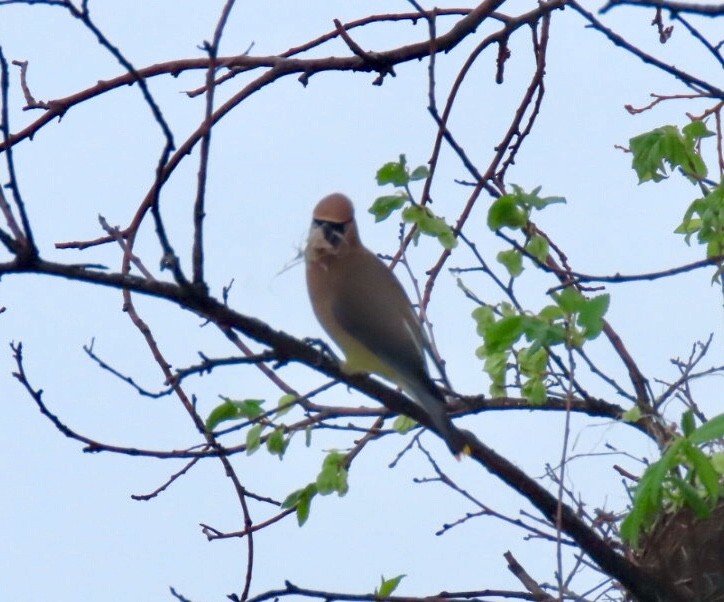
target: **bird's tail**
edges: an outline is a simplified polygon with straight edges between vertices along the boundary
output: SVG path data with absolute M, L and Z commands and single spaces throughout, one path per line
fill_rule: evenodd
M 404 388 L 408 393 L 422 408 L 428 414 L 435 429 L 445 442 L 452 453 L 457 457 L 467 453 L 468 443 L 465 434 L 455 426 L 446 410 L 447 403 L 443 395 L 431 379 L 427 377 L 426 379 L 408 383 Z

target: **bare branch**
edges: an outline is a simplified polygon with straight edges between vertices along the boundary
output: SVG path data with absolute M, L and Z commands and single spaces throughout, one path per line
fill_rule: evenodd
M 0 116 L 3 141 L 9 178 L 7 186 L 11 191 L 15 205 L 19 213 L 23 231 L 22 235 L 3 196 L 2 202 L 4 215 L 11 230 L 15 235 L 15 242 L 18 246 L 17 254 L 19 258 L 26 259 L 32 259 L 38 255 L 38 250 L 35 243 L 29 220 L 21 194 L 16 174 L 14 158 L 10 142 L 10 130 L 8 100 L 9 82 L 8 64 L 0 47 L 0 101 L 2 105 L 0 112 Z
M 599 21 L 594 15 L 586 10 L 575 0 L 571 0 L 569 5 L 578 12 L 597 30 L 606 36 L 612 43 L 626 50 L 646 63 L 654 66 L 673 76 L 685 85 L 699 93 L 705 92 L 713 97 L 724 100 L 724 90 L 715 86 L 704 80 L 683 71 L 656 58 L 634 46 L 629 42 Z
M 530 576 L 510 552 L 506 552 L 504 555 L 508 563 L 508 568 L 525 587 L 530 592 L 535 596 L 535 600 L 542 602 L 555 602 L 555 599 L 548 595 L 535 580 L 530 577 Z
M 675 13 L 690 13 L 704 16 L 713 17 L 724 15 L 724 4 L 712 4 L 680 2 L 669 0 L 609 0 L 605 6 L 601 8 L 599 12 L 603 14 L 613 8 L 626 5 L 636 7 L 640 7 L 663 8 Z

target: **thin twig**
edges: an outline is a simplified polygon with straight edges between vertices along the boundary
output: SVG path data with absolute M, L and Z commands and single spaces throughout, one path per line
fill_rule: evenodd
M 2 133 L 4 142 L 9 181 L 6 186 L 10 189 L 14 202 L 19 214 L 22 226 L 22 237 L 20 234 L 10 211 L 4 213 L 9 226 L 15 235 L 17 244 L 21 245 L 18 249 L 18 258 L 23 260 L 38 256 L 38 251 L 28 217 L 16 174 L 13 150 L 10 141 L 9 102 L 8 98 L 9 84 L 8 64 L 0 46 L 0 96 L 2 105 L 0 116 Z

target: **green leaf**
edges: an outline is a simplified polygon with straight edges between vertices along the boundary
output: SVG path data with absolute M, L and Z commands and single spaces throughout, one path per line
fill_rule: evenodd
M 412 223 L 420 227 L 420 222 L 426 219 L 429 210 L 420 205 L 414 204 L 407 207 L 403 210 L 402 217 L 403 221 L 407 223 Z
M 301 497 L 296 507 L 296 512 L 298 523 L 300 527 L 304 525 L 308 519 L 310 513 L 311 507 L 311 502 L 315 494 L 308 494 Z
M 672 131 L 677 129 L 673 126 L 665 126 L 629 139 L 629 145 L 632 155 L 632 167 L 636 171 L 640 184 L 650 180 L 656 182 L 668 177 L 664 164 L 665 155 L 663 151 L 665 136 L 672 136 Z
M 485 358 L 484 368 L 491 380 L 490 395 L 494 397 L 505 395 L 505 390 L 507 366 L 509 355 L 507 352 L 497 352 L 488 354 Z
M 713 467 L 719 475 L 724 476 L 724 452 L 717 452 L 712 455 L 710 460 Z
M 530 347 L 521 350 L 518 355 L 518 360 L 521 372 L 527 376 L 537 376 L 544 375 L 547 369 L 548 355 L 548 351 L 542 347 Z
M 417 422 L 411 418 L 407 416 L 403 415 L 399 415 L 393 422 L 393 429 L 399 433 L 404 435 L 405 434 L 417 426 Z
M 712 259 L 718 257 L 722 255 L 724 251 L 724 245 L 721 241 L 715 240 L 708 243 L 706 247 L 706 255 L 708 259 Z
M 286 443 L 284 437 L 283 429 L 279 428 L 276 429 L 267 437 L 266 444 L 268 452 L 273 455 L 277 455 L 282 459 L 286 447 Z
M 680 460 L 679 455 L 682 447 L 683 447 L 687 444 L 686 440 L 682 438 L 678 438 L 671 444 L 656 464 L 661 464 L 660 468 L 656 472 L 660 472 L 664 474 L 679 464 Z M 653 463 L 649 469 L 650 470 L 654 465 Z
M 547 305 L 539 312 L 538 317 L 542 320 L 549 323 L 553 321 L 558 319 L 562 319 L 565 315 L 561 309 L 558 305 Z
M 348 491 L 347 470 L 343 465 L 346 455 L 340 452 L 332 451 L 324 459 L 322 468 L 316 479 L 316 485 L 318 492 L 322 495 L 327 495 L 333 492 L 337 492 L 341 496 L 345 495 Z
M 547 391 L 543 380 L 539 378 L 530 378 L 525 382 L 521 388 L 521 391 L 523 395 L 532 406 L 541 406 L 547 401 Z
M 278 402 L 276 413 L 276 418 L 283 416 L 289 412 L 293 407 L 296 403 L 299 398 L 297 395 L 289 393 L 281 396 Z
M 682 432 L 686 438 L 687 437 L 692 434 L 696 427 L 694 418 L 694 414 L 692 410 L 686 410 L 682 415 L 681 422 L 681 426 Z
M 710 499 L 714 504 L 718 500 L 719 490 L 719 477 L 710 460 L 699 448 L 694 445 L 688 445 L 683 447 L 684 453 L 691 464 L 695 472 L 705 489 Z
M 555 196 L 543 197 L 537 196 L 541 189 L 541 186 L 535 188 L 530 194 L 525 194 L 519 187 L 515 186 L 514 187 L 519 198 L 519 204 L 527 208 L 533 208 L 537 210 L 541 210 L 551 204 L 566 204 L 566 198 Z
M 638 421 L 642 416 L 642 412 L 638 406 L 634 406 L 622 414 L 621 419 L 625 422 L 634 423 Z
M 621 538 L 629 544 L 634 549 L 638 547 L 639 536 L 643 526 L 644 518 L 642 509 L 634 507 L 624 519 L 621 524 L 620 529 Z
M 530 349 L 534 351 L 543 346 L 549 346 L 561 344 L 566 340 L 566 331 L 563 326 L 556 324 L 551 324 L 547 321 L 536 318 L 530 318 L 526 320 L 525 329 L 525 334 L 527 339 L 533 343 Z
M 222 422 L 230 420 L 238 420 L 243 418 L 252 419 L 256 418 L 263 414 L 261 407 L 265 400 L 249 399 L 241 401 L 236 401 L 225 398 L 223 403 L 212 410 L 206 421 L 206 427 L 209 432 L 213 431 Z
M 677 439 L 657 462 L 651 464 L 643 474 L 636 487 L 631 511 L 621 525 L 621 535 L 634 549 L 638 544 L 640 531 L 652 522 L 657 512 L 662 510 L 662 491 L 664 482 L 669 472 L 678 462 L 677 458 L 685 439 Z
M 400 161 L 396 162 L 389 162 L 385 164 L 377 171 L 376 178 L 378 185 L 392 184 L 395 186 L 404 186 L 408 184 L 410 179 L 406 166 L 406 162 L 405 155 L 400 155 Z
M 381 583 L 379 588 L 375 590 L 374 594 L 376 598 L 380 599 L 384 599 L 389 597 L 397 588 L 402 580 L 406 575 L 402 574 L 395 577 L 386 580 L 383 575 L 381 578 Z
M 714 132 L 708 130 L 704 122 L 702 121 L 693 121 L 682 128 L 682 131 L 686 138 L 693 142 L 699 139 L 707 137 L 714 136 Z
M 317 493 L 316 485 L 312 483 L 303 488 L 295 491 L 288 495 L 286 499 L 282 502 L 281 509 L 296 508 L 297 519 L 300 527 L 308 520 L 311 506 L 311 501 Z
M 407 223 L 414 223 L 422 233 L 438 238 L 439 242 L 447 249 L 454 248 L 457 244 L 457 240 L 454 235 L 452 229 L 442 218 L 435 216 L 428 207 L 419 205 L 412 205 L 405 208 L 402 213 L 402 219 Z
M 703 124 L 699 125 L 694 122 L 684 127 L 682 135 L 676 126 L 668 125 L 660 127 L 630 139 L 630 149 L 633 155 L 632 166 L 638 175 L 640 183 L 651 181 L 658 182 L 668 177 L 666 165 L 673 169 L 679 166 L 691 181 L 698 181 L 707 176 L 707 169 L 696 148 L 697 140 L 710 134 Z
M 383 196 L 377 198 L 369 209 L 369 213 L 375 216 L 375 221 L 378 222 L 385 220 L 395 211 L 400 209 L 408 201 L 408 197 L 405 193 L 401 192 L 399 194 Z
M 608 309 L 610 301 L 610 294 L 603 294 L 587 300 L 580 309 L 577 321 L 578 325 L 582 327 L 584 336 L 590 340 L 595 339 L 600 333 L 604 326 L 604 316 Z
M 240 402 L 234 402 L 237 406 L 239 411 L 242 416 L 251 419 L 259 418 L 264 412 L 261 406 L 265 400 L 257 399 L 247 399 Z
M 410 175 L 410 181 L 423 180 L 429 177 L 429 170 L 427 166 L 422 165 L 415 168 Z
M 690 244 L 691 235 L 701 230 L 703 226 L 703 220 L 699 217 L 694 217 L 694 215 L 701 216 L 706 212 L 708 202 L 704 201 L 706 197 L 694 200 L 687 209 L 682 220 L 682 224 L 674 231 L 677 233 L 685 234 L 685 243 Z
M 581 332 L 574 328 L 569 328 L 566 332 L 566 337 L 565 341 L 567 346 L 572 348 L 579 349 L 582 347 L 585 342 L 585 338 Z
M 503 195 L 494 201 L 490 207 L 488 212 L 487 221 L 488 227 L 493 231 L 497 230 L 503 227 L 508 227 L 515 230 L 519 229 L 525 225 L 528 221 L 528 217 L 527 213 L 519 208 L 514 196 L 510 195 Z
M 566 199 L 563 197 L 549 196 L 551 197 L 539 197 L 542 186 L 538 186 L 528 193 L 520 186 L 512 184 L 513 193 L 511 195 L 514 199 L 517 205 L 528 212 L 531 209 L 541 210 L 551 204 L 566 203 Z
M 685 213 L 681 225 L 674 231 L 685 235 L 685 240 L 688 245 L 693 234 L 697 234 L 697 242 L 706 246 L 707 257 L 711 258 L 720 256 L 724 247 L 724 180 L 718 186 L 708 192 L 705 197 L 694 200 Z
M 304 490 L 300 489 L 289 494 L 284 500 L 281 505 L 281 509 L 287 509 L 292 508 L 297 505 L 301 497 Z
M 708 518 L 710 514 L 710 511 L 706 504 L 702 499 L 697 490 L 691 485 L 682 479 L 673 475 L 671 481 L 681 493 L 687 505 L 696 513 L 699 518 L 704 519 Z
M 518 251 L 514 249 L 502 251 L 497 254 L 497 259 L 507 270 L 511 276 L 515 278 L 521 274 L 523 270 L 522 254 Z
M 473 310 L 471 314 L 476 323 L 476 330 L 479 335 L 483 336 L 488 327 L 495 322 L 495 315 L 493 309 L 489 306 L 479 306 Z
M 571 287 L 568 287 L 559 293 L 554 293 L 553 298 L 566 315 L 571 315 L 577 313 L 586 306 L 586 299 L 579 291 Z
M 720 414 L 698 427 L 688 438 L 693 444 L 700 445 L 724 437 L 724 414 Z
M 697 232 L 701 229 L 702 221 L 699 219 L 692 218 L 682 222 L 674 231 L 674 233 L 687 235 L 686 240 L 687 244 L 689 243 L 689 239 L 691 235 Z
M 545 263 L 549 254 L 549 245 L 547 240 L 543 237 L 537 234 L 535 234 L 530 238 L 525 246 L 526 251 L 536 258 L 541 263 Z
M 520 337 L 523 333 L 525 324 L 524 316 L 520 315 L 514 315 L 501 318 L 500 320 L 490 325 L 486 330 L 484 335 L 486 348 L 490 353 L 494 353 L 504 351 L 510 348 Z
M 508 302 L 504 301 L 499 304 L 499 308 L 500 314 L 504 317 L 506 317 L 518 315 L 518 310 L 515 306 Z
M 266 425 L 258 424 L 253 426 L 247 431 L 246 438 L 246 454 L 251 455 L 260 447 L 261 441 L 261 434 Z
M 240 416 L 234 403 L 226 400 L 225 402 L 213 409 L 206 420 L 206 429 L 211 432 L 222 422 L 228 420 L 236 419 Z
M 453 232 L 451 228 L 448 227 L 445 231 L 438 234 L 437 238 L 440 243 L 446 250 L 450 250 L 454 248 L 458 245 L 458 241 Z

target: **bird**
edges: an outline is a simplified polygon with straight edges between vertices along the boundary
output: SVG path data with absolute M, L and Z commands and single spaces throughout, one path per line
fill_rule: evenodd
M 346 356 L 341 369 L 347 374 L 370 373 L 378 375 L 396 385 L 424 410 L 438 433 L 457 457 L 466 452 L 465 436 L 453 423 L 447 412 L 445 398 L 430 376 L 425 355 L 430 352 L 430 344 L 403 286 L 384 262 L 362 244 L 354 215 L 354 206 L 348 197 L 340 193 L 333 193 L 320 200 L 313 210 L 312 221 L 304 254 L 308 292 L 314 314 L 322 327 Z

